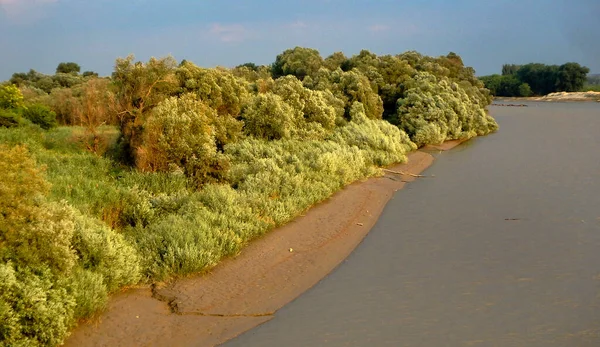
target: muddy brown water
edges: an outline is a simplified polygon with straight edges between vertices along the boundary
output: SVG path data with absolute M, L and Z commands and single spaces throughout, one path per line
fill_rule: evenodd
M 443 153 L 424 174 L 434 177 L 420 179 L 397 192 L 368 236 L 342 264 L 314 287 L 276 313 L 274 319 L 228 342 L 224 346 L 563 346 L 600 346 L 600 103 L 530 103 L 525 107 L 490 107 L 501 128 L 498 133 L 470 141 L 451 151 Z

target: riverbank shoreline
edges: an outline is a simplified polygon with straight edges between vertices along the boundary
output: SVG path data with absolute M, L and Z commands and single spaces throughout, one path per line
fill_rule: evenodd
M 494 100 L 496 102 L 511 101 L 533 101 L 540 102 L 538 101 L 551 102 L 600 102 L 600 92 L 587 91 L 589 92 L 562 92 L 552 93 L 544 96 L 530 97 L 495 97 Z
M 356 248 L 376 223 L 385 206 L 397 190 L 401 189 L 434 162 L 432 151 L 447 151 L 459 145 L 463 141 L 449 141 L 439 146 L 428 146 L 409 154 L 407 163 L 389 167 L 384 176 L 372 178 L 353 183 L 323 202 L 312 207 L 304 215 L 252 242 L 235 258 L 226 259 L 206 274 L 187 277 L 165 284 L 127 290 L 114 296 L 105 312 L 96 320 L 80 324 L 65 342 L 65 346 L 177 346 L 218 345 L 273 318 L 276 311 L 312 287 L 333 270 Z

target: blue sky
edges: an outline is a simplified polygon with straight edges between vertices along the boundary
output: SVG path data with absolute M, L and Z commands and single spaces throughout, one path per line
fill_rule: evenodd
M 132 0 L 0 0 L 0 80 L 8 79 L 13 72 L 32 69 L 51 74 L 60 61 L 76 61 L 85 70 L 92 70 L 104 75 L 110 74 L 115 58 L 133 53 L 140 60 L 172 54 L 177 60 L 188 59 L 202 66 L 233 66 L 247 62 L 269 64 L 285 49 L 300 46 L 317 48 L 324 57 L 336 51 L 351 55 L 367 49 L 378 54 L 392 54 L 413 50 L 430 55 L 441 55 L 453 51 L 462 56 L 466 64 L 475 68 L 478 75 L 498 73 L 503 63 L 519 63 L 538 62 L 553 64 L 575 61 L 591 68 L 592 72 L 600 73 L 600 0 L 314 0 L 294 1 L 256 0 L 251 1 L 215 0 L 184 1 Z

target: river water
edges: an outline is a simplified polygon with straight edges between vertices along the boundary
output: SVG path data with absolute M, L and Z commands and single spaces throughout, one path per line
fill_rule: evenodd
M 432 177 L 417 180 L 398 192 L 386 207 L 379 221 L 362 243 L 337 269 L 310 290 L 278 312 L 273 320 L 229 342 L 225 346 L 520 346 L 600 346 L 600 103 L 528 103 L 529 107 L 490 107 L 500 126 L 499 133 L 469 141 L 453 150 L 439 154 L 437 160 L 424 174 Z

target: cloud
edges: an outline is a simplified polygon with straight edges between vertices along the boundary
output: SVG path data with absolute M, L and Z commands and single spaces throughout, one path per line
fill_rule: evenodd
M 224 25 L 216 23 L 212 25 L 209 31 L 210 34 L 216 36 L 220 41 L 225 42 L 237 42 L 245 40 L 251 36 L 249 31 L 243 25 L 239 24 Z
M 45 16 L 48 13 L 44 10 L 47 9 L 47 5 L 55 4 L 59 0 L 0 0 L 0 7 L 10 21 L 14 23 L 26 24 L 37 20 Z

